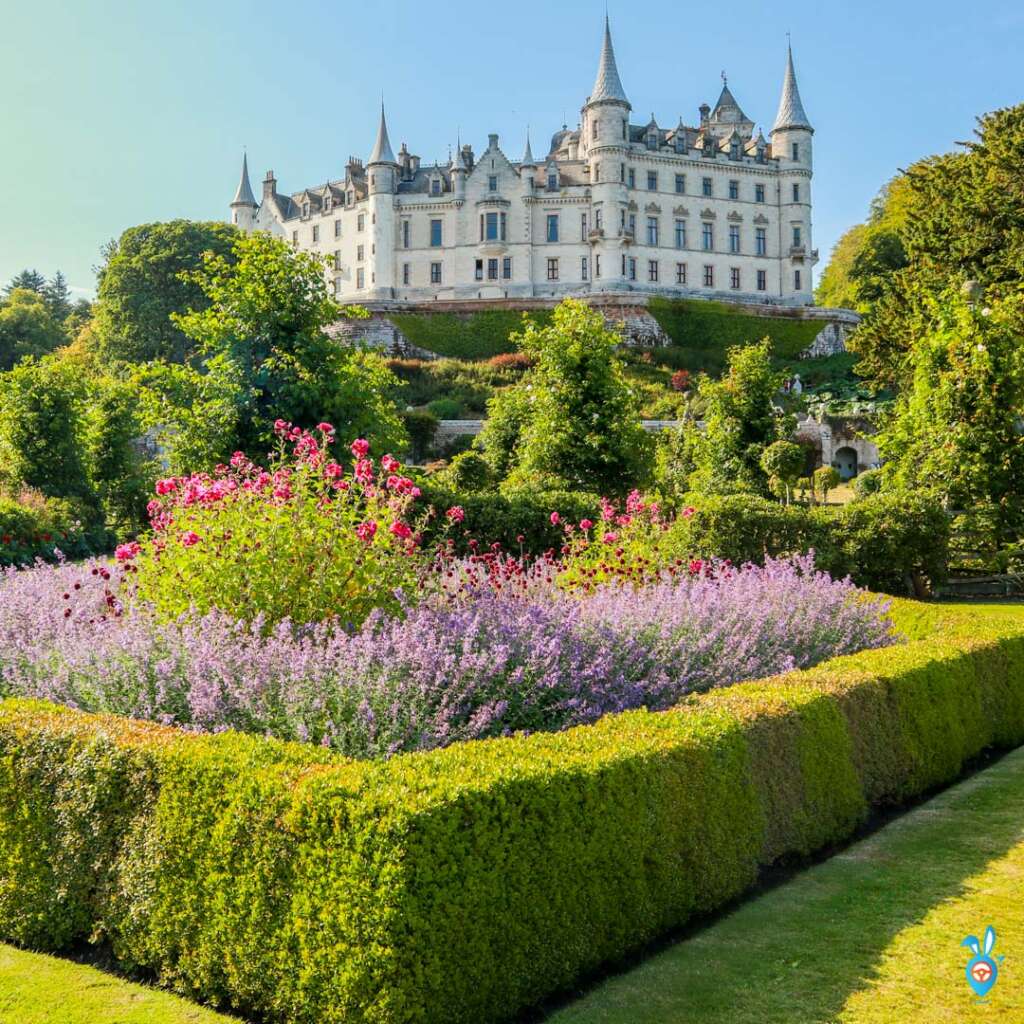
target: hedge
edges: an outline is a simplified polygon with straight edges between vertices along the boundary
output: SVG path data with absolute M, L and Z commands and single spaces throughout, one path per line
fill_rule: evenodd
M 517 346 L 509 340 L 511 334 L 520 332 L 523 327 L 523 313 L 515 310 L 491 310 L 470 314 L 432 313 L 424 314 L 398 313 L 389 316 L 404 335 L 417 347 L 443 356 L 467 360 L 484 359 L 515 351 Z M 552 311 L 546 310 L 529 311 L 529 317 L 542 326 L 550 321 Z
M 689 699 L 672 712 L 629 712 L 562 733 L 467 743 L 378 763 L 345 761 L 316 749 L 232 734 L 207 737 L 15 699 L 0 704 L 0 935 L 36 947 L 61 948 L 84 938 L 107 938 L 119 958 L 200 999 L 228 1004 L 272 1022 L 494 1022 L 506 1020 L 671 929 L 742 894 L 767 864 L 843 842 L 879 806 L 902 803 L 952 780 L 979 751 L 1024 743 L 1024 615 L 999 617 L 897 602 L 894 615 L 910 642 Z
M 765 555 L 778 556 L 815 550 L 817 565 L 836 576 L 850 575 L 858 585 L 889 593 L 915 592 L 914 578 L 940 583 L 945 579 L 949 556 L 950 522 L 938 501 L 917 495 L 884 493 L 871 495 L 840 507 L 785 506 L 754 495 L 691 495 L 683 500 L 692 503 L 693 515 L 678 518 L 663 542 L 669 554 L 676 557 L 727 558 L 738 564 L 763 561 Z

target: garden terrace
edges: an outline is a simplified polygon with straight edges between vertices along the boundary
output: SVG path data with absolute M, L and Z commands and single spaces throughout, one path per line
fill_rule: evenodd
M 0 854 L 7 868 L 0 898 L 0 932 L 12 941 L 56 950 L 90 936 L 106 936 L 119 957 L 196 996 L 279 1021 L 503 1021 L 699 914 L 715 910 L 753 885 L 762 869 L 781 858 L 806 855 L 850 838 L 874 808 L 904 803 L 954 779 L 980 751 L 1024 743 L 1024 616 L 1017 607 L 983 617 L 975 610 L 897 602 L 893 614 L 908 643 L 834 659 L 811 668 L 690 698 L 673 711 L 620 713 L 565 732 L 468 743 L 382 762 L 350 762 L 319 749 L 228 733 L 208 737 L 19 699 L 0 704 Z

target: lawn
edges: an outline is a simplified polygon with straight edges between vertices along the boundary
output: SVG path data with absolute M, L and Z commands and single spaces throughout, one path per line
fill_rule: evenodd
M 0 944 L 0 1023 L 5 1024 L 240 1024 L 239 1019 L 222 1015 L 170 994 L 145 986 L 127 982 L 92 967 Z
M 613 978 L 551 1016 L 547 1024 L 855 1024 L 1024 1019 L 1024 902 L 1020 898 L 1024 875 L 1024 747 L 820 865 L 810 869 L 622 975 Z M 980 935 L 990 923 L 999 935 L 994 952 L 1007 956 L 985 1005 L 978 1005 L 963 976 L 968 953 L 959 946 L 964 935 Z

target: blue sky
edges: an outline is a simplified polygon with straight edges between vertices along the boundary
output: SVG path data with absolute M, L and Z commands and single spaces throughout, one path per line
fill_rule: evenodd
M 294 190 L 340 175 L 349 153 L 365 158 L 371 148 L 381 92 L 385 95 L 393 143 L 404 141 L 426 161 L 444 160 L 458 132 L 478 150 L 494 130 L 511 158 L 520 156 L 527 123 L 538 151 L 565 118 L 572 127 L 595 76 L 605 4 L 570 0 L 548 5 L 378 0 L 373 4 L 296 0 L 286 4 L 232 0 L 180 0 L 165 4 L 103 0 L 7 2 L 0 38 L 0 282 L 27 265 L 49 274 L 61 268 L 75 288 L 92 290 L 100 246 L 132 224 L 176 217 L 223 219 L 236 186 L 242 149 L 247 145 L 255 190 L 267 167 L 275 169 L 281 189 Z M 725 69 L 733 92 L 750 117 L 770 128 L 781 86 L 787 30 L 791 31 L 801 93 L 816 132 L 815 242 L 825 256 L 844 229 L 864 216 L 869 199 L 898 168 L 971 136 L 975 114 L 1023 100 L 1024 6 L 1008 0 L 979 0 L 967 5 L 946 0 L 901 0 L 789 5 L 741 0 L 715 4 L 609 1 L 620 72 L 637 121 L 696 122 L 699 103 L 715 103 Z

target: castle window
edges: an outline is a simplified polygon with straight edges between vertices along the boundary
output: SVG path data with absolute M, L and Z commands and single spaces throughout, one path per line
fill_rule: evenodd
M 648 278 L 650 283 L 657 283 L 659 279 L 659 265 L 657 260 L 650 260 L 648 263 Z
M 755 230 L 756 255 L 765 257 L 767 248 L 766 233 L 766 228 L 760 227 Z
M 734 179 L 729 181 L 729 198 L 732 200 L 739 200 L 739 181 Z
M 741 159 L 741 149 L 739 140 L 734 139 L 730 141 L 730 159 L 737 161 Z
M 510 280 L 512 277 L 512 257 L 503 257 L 502 275 L 505 280 Z
M 636 177 L 634 168 L 629 168 L 627 176 L 627 183 L 629 188 L 632 189 L 636 187 Z
M 292 232 L 292 241 L 293 247 L 297 248 L 299 244 L 299 235 L 297 230 Z
M 757 291 L 766 291 L 767 287 L 767 275 L 765 270 L 757 270 Z
M 333 278 L 333 294 L 336 298 L 341 293 L 342 285 L 341 278 Z
M 793 226 L 793 241 L 792 243 L 794 247 L 798 247 L 802 245 L 802 232 L 800 226 Z
M 308 202 L 304 202 L 302 205 L 302 216 L 304 219 L 309 217 L 310 210 L 310 206 Z
M 370 182 L 371 186 L 375 186 L 376 175 L 371 173 L 370 178 Z
M 557 191 L 559 186 L 558 179 L 558 171 L 550 170 L 547 176 L 547 189 L 550 191 Z
M 351 190 L 349 190 L 347 196 L 347 201 L 350 206 L 354 203 L 354 192 Z
M 800 151 L 798 142 L 793 142 L 791 147 L 792 159 L 794 161 L 799 161 L 800 157 Z
M 595 221 L 595 228 L 600 231 L 603 227 L 603 210 L 599 206 L 595 211 L 594 217 Z
M 498 240 L 499 234 L 499 220 L 497 212 L 487 212 L 485 215 L 485 229 L 482 236 L 486 241 L 494 241 Z
M 487 274 L 488 280 L 498 280 L 498 258 L 490 258 L 488 261 Z
M 430 243 L 431 247 L 438 247 L 442 246 L 442 219 L 432 219 L 430 223 Z
M 685 175 L 677 174 L 675 177 L 675 191 L 677 194 L 681 194 L 685 193 Z
M 713 230 L 713 224 L 709 222 L 702 222 L 702 246 L 705 251 L 712 251 L 714 247 Z
M 686 221 L 677 219 L 675 222 L 675 248 L 682 249 L 686 247 Z
M 649 171 L 647 175 L 647 187 L 648 191 L 657 191 L 658 185 L 658 177 L 656 172 Z
M 601 273 L 600 254 L 595 254 L 594 261 L 594 270 L 595 278 L 601 278 Z
M 765 203 L 765 187 L 763 184 L 755 185 L 755 201 L 759 203 Z
M 585 242 L 588 237 L 588 219 L 586 213 L 581 213 L 581 240 Z
M 600 183 L 601 177 L 601 166 L 599 163 L 595 163 L 593 169 L 593 183 Z
M 800 291 L 802 286 L 801 276 L 801 272 L 799 269 L 794 271 L 794 286 L 795 290 Z
M 340 219 L 335 219 L 334 224 L 334 238 L 341 238 L 341 227 L 342 223 Z
M 588 281 L 588 257 L 584 256 L 581 259 L 581 281 Z
M 740 253 L 740 230 L 738 225 L 730 225 L 729 230 L 729 249 L 731 253 Z
M 489 184 L 488 185 L 489 191 L 493 192 L 497 191 L 498 187 L 498 177 L 495 175 L 491 175 L 488 180 Z
M 709 288 L 714 286 L 714 268 L 710 265 L 705 265 L 703 269 L 703 282 L 704 286 Z
M 559 278 L 558 258 L 549 258 L 547 261 L 547 280 L 552 281 L 557 281 Z
M 331 197 L 327 196 L 324 201 L 323 213 L 329 213 L 331 209 Z
M 792 189 L 793 203 L 800 203 L 800 187 L 799 183 L 792 183 Z
M 631 213 L 628 217 L 628 231 L 635 239 L 636 235 L 636 215 Z
M 628 140 L 628 122 L 625 118 L 622 122 L 622 140 Z
M 442 281 L 442 264 L 439 262 L 432 262 L 430 272 L 430 280 L 432 284 L 440 284 Z
M 713 194 L 713 180 L 709 177 L 704 177 L 702 181 L 702 194 L 706 197 L 711 197 Z
M 596 119 L 592 121 L 592 140 L 597 140 L 599 128 L 598 127 L 598 122 Z
M 409 286 L 410 282 L 411 268 L 410 264 L 407 262 L 403 264 L 403 285 Z
M 411 236 L 411 222 L 407 219 L 402 220 L 402 240 L 403 248 L 407 249 L 410 248 Z
M 730 268 L 730 284 L 732 289 L 736 290 L 740 289 L 740 268 Z
M 359 213 L 357 220 L 357 231 L 365 231 L 365 214 Z
M 483 260 L 478 258 L 475 262 L 475 280 L 479 281 L 483 280 Z
M 656 246 L 660 243 L 658 242 L 659 230 L 658 219 L 655 217 L 649 217 L 647 221 L 647 244 L 651 246 Z
M 620 165 L 620 182 L 626 182 L 626 168 L 624 163 Z
M 357 261 L 364 261 L 365 249 L 364 245 L 357 245 Z
M 676 263 L 676 283 L 684 286 L 687 282 L 686 263 Z
M 431 179 L 431 196 L 439 196 L 441 193 L 441 182 L 440 178 L 435 177 Z
M 648 132 L 647 139 L 647 148 L 650 150 L 656 150 L 658 147 L 658 135 L 656 131 Z
M 635 281 L 637 277 L 636 267 L 637 263 L 636 258 L 628 258 L 628 276 L 630 280 Z
M 365 273 L 364 268 L 361 267 L 357 269 L 356 280 L 356 285 L 357 289 L 363 289 L 365 286 Z
M 677 131 L 674 138 L 676 153 L 684 153 L 686 148 L 686 135 L 681 131 Z
M 319 242 L 320 236 L 319 229 L 319 225 L 313 225 L 312 230 L 312 242 L 315 244 Z
M 559 215 L 555 214 L 549 214 L 546 218 L 546 238 L 548 243 L 556 243 L 559 239 Z
M 500 215 L 500 240 L 505 242 L 507 235 L 507 214 L 503 212 Z
M 333 270 L 341 270 L 341 254 L 340 250 L 335 250 L 333 254 Z

